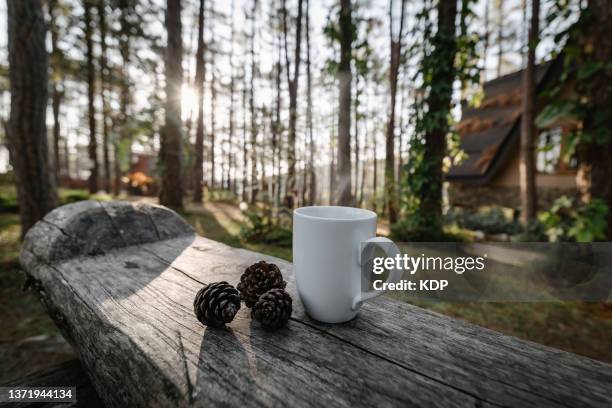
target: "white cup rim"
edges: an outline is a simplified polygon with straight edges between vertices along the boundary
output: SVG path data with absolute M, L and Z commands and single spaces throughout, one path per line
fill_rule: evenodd
M 304 207 L 301 207 L 294 210 L 295 215 L 308 219 L 322 221 L 338 221 L 349 222 L 362 221 L 376 219 L 377 214 L 373 211 L 355 207 L 343 206 L 308 206 Z M 324 215 L 316 214 L 328 210 L 330 215 Z

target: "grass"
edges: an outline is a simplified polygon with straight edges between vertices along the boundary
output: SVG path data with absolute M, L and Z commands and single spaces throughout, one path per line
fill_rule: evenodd
M 198 234 L 207 238 L 224 243 L 230 246 L 238 248 L 243 248 L 273 256 L 290 261 L 292 260 L 292 249 L 259 243 L 246 242 L 240 239 L 240 229 L 243 222 L 236 210 L 236 206 L 232 204 L 224 202 L 216 202 L 206 207 L 189 208 L 181 214 L 186 218 L 189 223 L 194 226 Z
M 0 333 L 0 342 L 9 342 L 43 334 L 50 335 L 58 334 L 57 330 L 34 294 L 30 292 L 23 292 L 24 276 L 19 267 L 18 260 L 20 244 L 19 239 L 20 233 L 19 218 L 17 214 L 0 214 L 0 246 L 2 250 L 0 254 L 0 304 L 0 319 L 3 323 L 3 329 Z
M 460 303 L 405 300 L 410 303 L 476 324 L 506 334 L 607 362 L 612 364 L 612 351 L 610 347 L 610 333 L 612 333 L 612 305 L 604 303 L 558 302 L 527 303 L 515 302 L 491 302 L 487 303 L 467 302 Z
M 540 303 L 462 303 L 436 302 L 403 298 L 409 302 L 451 316 L 465 320 L 500 332 L 612 363 L 612 350 L 608 334 L 612 332 L 612 305 L 608 303 L 552 302 Z M 18 259 L 20 226 L 17 214 L 3 212 L 0 216 L 0 301 L 0 318 L 3 323 L 3 329 L 0 333 L 0 342 L 6 343 L 15 342 L 27 337 L 43 334 L 56 335 L 57 330 L 34 295 L 28 292 L 22 292 L 23 274 L 19 273 Z M 291 249 L 262 244 L 243 242 L 239 236 L 242 219 L 241 213 L 233 202 L 222 200 L 213 202 L 209 200 L 206 206 L 189 206 L 182 214 L 200 235 L 239 248 L 243 248 L 267 254 L 291 261 L 292 256 Z M 67 196 L 71 191 L 64 191 Z

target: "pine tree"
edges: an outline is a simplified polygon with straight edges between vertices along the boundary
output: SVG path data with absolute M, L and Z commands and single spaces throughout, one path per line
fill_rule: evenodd
M 390 0 L 389 15 L 390 61 L 389 80 L 390 100 L 389 113 L 386 132 L 385 180 L 385 192 L 389 221 L 392 224 L 397 221 L 397 204 L 395 180 L 395 124 L 396 102 L 399 69 L 402 52 L 402 46 L 404 22 L 405 18 L 406 0 L 401 0 L 401 10 L 399 26 L 399 30 L 396 37 L 393 31 L 394 20 L 393 15 L 393 0 Z
M 205 46 L 204 41 L 204 22 L 205 0 L 199 0 L 198 27 L 198 35 L 196 57 L 196 62 L 195 85 L 197 89 L 197 116 L 195 148 L 195 160 L 193 172 L 193 202 L 200 204 L 203 202 L 203 173 L 204 113 L 204 87 L 205 69 L 204 50 Z
M 6 126 L 11 162 L 14 167 L 22 237 L 33 224 L 42 218 L 45 214 L 56 206 L 57 200 L 56 188 L 48 157 L 47 131 L 45 122 L 48 92 L 48 58 L 45 48 L 45 40 L 46 30 L 41 0 L 8 1 L 8 34 L 9 70 L 11 97 L 11 107 L 10 118 Z
M 535 52 L 539 36 L 539 18 L 540 4 L 539 0 L 532 0 L 532 13 L 529 34 L 527 58 L 527 65 L 523 72 L 523 91 L 522 106 L 521 129 L 521 147 L 519 173 L 520 177 L 521 205 L 521 221 L 525 227 L 535 218 L 537 203 L 537 194 L 535 180 L 535 127 L 534 123 L 535 117 Z
M 51 92 L 53 125 L 53 166 L 56 185 L 57 184 L 61 173 L 66 173 L 66 169 L 61 170 L 60 155 L 60 142 L 61 124 L 59 119 L 60 109 L 62 98 L 62 90 L 60 89 L 62 85 L 63 70 L 62 68 L 64 56 L 62 51 L 59 47 L 59 26 L 58 22 L 59 14 L 59 5 L 58 0 L 48 0 L 49 28 L 51 39 L 51 45 L 50 64 L 52 72 L 51 81 Z M 65 163 L 69 159 L 66 157 Z
M 284 201 L 284 205 L 289 208 L 295 207 L 295 199 L 297 194 L 296 183 L 296 134 L 297 112 L 298 107 L 297 100 L 297 96 L 301 62 L 301 41 L 303 9 L 303 0 L 298 0 L 298 11 L 296 23 L 295 45 L 293 67 L 293 74 L 291 74 L 291 67 L 288 50 L 288 29 L 286 0 L 282 0 L 283 20 L 284 46 L 285 53 L 287 81 L 289 92 L 289 124 L 287 146 L 288 146 L 287 153 L 288 167 L 287 182 Z
M 437 7 L 437 31 L 432 40 L 433 50 L 428 58 L 436 63 L 430 63 L 431 90 L 426 99 L 426 103 L 431 124 L 425 131 L 425 143 L 423 155 L 423 161 L 427 167 L 428 182 L 421 194 L 421 211 L 424 219 L 429 223 L 432 230 L 441 229 L 442 225 L 442 199 L 443 177 L 442 163 L 446 150 L 446 137 L 449 131 L 447 115 L 442 112 L 450 112 L 452 99 L 453 86 L 456 76 L 454 64 L 457 48 L 457 41 L 455 33 L 455 20 L 457 16 L 457 3 L 453 0 L 441 0 Z
M 350 0 L 341 0 L 340 5 L 339 23 L 340 41 L 340 59 L 337 72 L 339 95 L 338 126 L 338 154 L 337 175 L 339 183 L 337 196 L 335 202 L 339 205 L 352 205 L 353 201 L 351 193 L 351 139 L 350 135 L 351 129 L 351 88 L 352 76 L 351 67 L 353 35 L 352 7 Z
M 90 173 L 88 181 L 89 192 L 94 195 L 98 190 L 98 178 L 99 166 L 97 154 L 96 119 L 95 100 L 96 91 L 95 89 L 96 81 L 96 75 L 94 63 L 93 38 L 94 24 L 92 16 L 93 4 L 92 0 L 85 0 L 83 5 L 84 7 L 84 24 L 86 51 L 87 90 L 88 106 L 89 142 L 88 151 L 91 164 Z
M 306 115 L 308 136 L 309 152 L 308 171 L 309 177 L 308 181 L 309 187 L 309 193 L 307 203 L 309 205 L 314 205 L 317 195 L 317 183 L 314 163 L 315 161 L 315 145 L 313 133 L 312 91 L 311 55 L 310 40 L 310 4 L 309 0 L 306 0 L 305 28 L 306 34 L 306 64 L 307 86 L 307 110 Z
M 183 208 L 182 195 L 182 184 L 181 165 L 182 159 L 181 100 L 181 88 L 183 75 L 182 70 L 182 54 L 183 50 L 181 34 L 182 29 L 181 18 L 181 0 L 167 0 L 167 5 L 165 23 L 167 34 L 167 41 L 165 58 L 166 76 L 166 92 L 165 123 L 162 136 L 161 160 L 162 164 L 162 184 L 160 194 L 160 204 L 179 209 Z
M 99 57 L 100 92 L 102 113 L 103 147 L 104 182 L 103 183 L 104 189 L 107 193 L 111 191 L 111 180 L 110 153 L 109 149 L 110 145 L 110 127 L 109 123 L 110 117 L 110 110 L 108 101 L 109 97 L 108 95 L 111 78 L 107 55 L 108 50 L 107 43 L 107 36 L 108 28 L 106 20 L 106 0 L 97 0 L 96 6 L 97 6 L 98 21 L 100 36 L 100 43 L 101 51 Z

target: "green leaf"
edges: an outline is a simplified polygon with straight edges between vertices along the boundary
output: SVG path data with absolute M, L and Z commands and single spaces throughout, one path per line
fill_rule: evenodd
M 604 68 L 604 62 L 588 62 L 579 68 L 577 75 L 577 79 L 580 81 L 586 80 Z
M 535 122 L 536 126 L 540 129 L 548 128 L 561 119 L 575 118 L 575 103 L 572 101 L 558 101 L 551 103 L 544 108 L 536 118 Z

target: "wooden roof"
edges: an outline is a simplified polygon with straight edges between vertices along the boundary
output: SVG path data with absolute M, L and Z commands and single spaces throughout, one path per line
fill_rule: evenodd
M 518 147 L 520 136 L 520 125 L 522 94 L 522 83 L 523 69 L 484 83 L 484 99 L 478 108 L 470 107 L 464 110 L 462 120 L 456 125 L 455 130 L 459 133 L 461 149 L 467 154 L 467 158 L 461 163 L 451 167 L 446 180 L 453 181 L 480 184 L 485 184 L 491 180 L 507 161 L 514 149 Z M 542 89 L 544 84 L 551 75 L 552 67 L 558 59 L 541 64 L 536 67 L 536 82 L 538 90 Z

